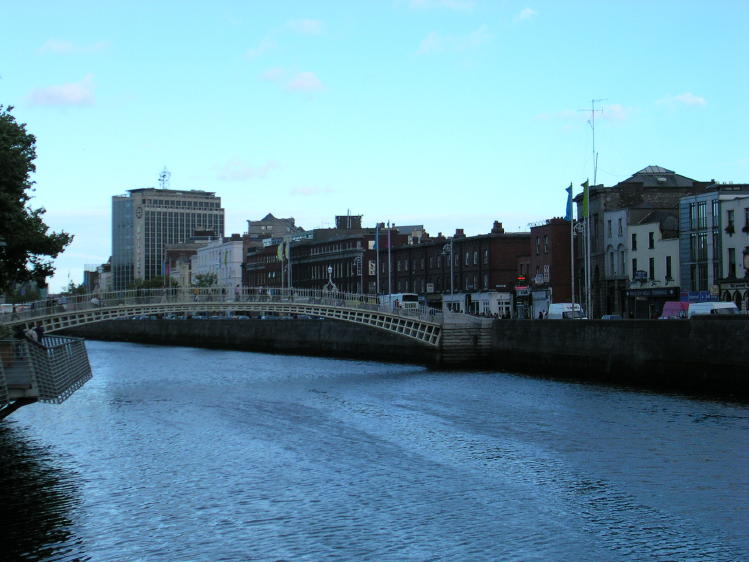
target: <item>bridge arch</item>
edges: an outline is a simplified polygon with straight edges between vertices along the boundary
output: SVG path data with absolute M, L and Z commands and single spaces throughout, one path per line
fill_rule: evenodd
M 259 314 L 267 313 L 325 318 L 360 324 L 387 331 L 435 347 L 439 347 L 442 334 L 443 313 L 421 306 L 413 310 L 393 309 L 377 303 L 377 297 L 372 295 L 293 289 L 273 289 L 245 288 L 240 294 L 228 296 L 218 288 L 186 289 L 155 289 L 92 294 L 58 298 L 27 305 L 3 318 L 3 323 L 12 328 L 16 326 L 26 327 L 41 326 L 47 333 L 103 321 L 136 316 L 174 314 L 186 315 L 242 313 Z

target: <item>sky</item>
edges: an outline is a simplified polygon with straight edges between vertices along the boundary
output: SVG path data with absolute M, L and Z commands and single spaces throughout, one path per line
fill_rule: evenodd
M 171 174 L 170 188 L 215 191 L 226 210 L 226 234 L 246 232 L 246 221 L 266 216 L 293 217 L 305 229 L 333 226 L 336 214 L 362 214 L 364 223 L 423 224 L 429 233 L 450 235 L 462 227 L 468 235 L 487 233 L 496 219 L 510 232 L 527 231 L 530 224 L 565 214 L 567 185 L 594 179 L 593 130 L 598 158 L 597 183 L 611 186 L 654 164 L 698 180 L 749 183 L 749 0 L 512 1 L 508 0 L 166 1 L 39 1 L 6 3 L 3 7 L 4 30 L 0 40 L 0 105 L 7 106 L 38 140 L 33 207 L 45 207 L 48 226 L 75 234 L 74 242 L 57 260 L 51 291 L 82 281 L 84 265 L 105 263 L 111 254 L 111 197 L 135 188 L 158 187 L 158 174 L 166 167 Z

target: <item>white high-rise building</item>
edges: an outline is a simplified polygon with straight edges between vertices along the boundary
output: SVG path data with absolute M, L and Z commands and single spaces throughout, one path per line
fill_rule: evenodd
M 179 190 L 144 188 L 130 190 L 124 195 L 112 197 L 112 265 L 113 285 L 115 290 L 126 289 L 138 280 L 146 280 L 165 274 L 165 262 L 164 247 L 168 244 L 178 244 L 187 242 L 198 232 L 209 232 L 216 237 L 224 237 L 224 210 L 221 206 L 221 199 L 212 192 L 197 190 Z

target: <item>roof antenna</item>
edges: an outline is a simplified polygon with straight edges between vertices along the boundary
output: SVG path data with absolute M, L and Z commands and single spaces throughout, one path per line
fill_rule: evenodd
M 169 189 L 170 179 L 171 173 L 167 170 L 166 165 L 160 173 L 158 181 L 161 189 Z

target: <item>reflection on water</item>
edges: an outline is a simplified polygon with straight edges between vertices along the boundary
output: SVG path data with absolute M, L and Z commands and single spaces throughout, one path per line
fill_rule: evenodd
M 493 373 L 442 373 L 411 366 L 106 342 L 88 342 L 94 378 L 62 406 L 33 405 L 19 410 L 0 427 L 3 449 L 2 490 L 10 490 L 4 509 L 16 515 L 8 530 L 19 554 L 104 560 L 139 559 L 456 559 L 749 559 L 749 410 L 746 406 Z
M 2 557 L 7 560 L 20 559 L 41 559 L 53 556 L 62 558 L 68 555 L 78 556 L 85 551 L 80 540 L 73 533 L 70 515 L 79 505 L 75 475 L 57 466 L 53 447 L 27 441 L 27 436 L 7 421 L 0 424 L 0 489 L 2 493 L 0 504 L 0 517 L 3 527 Z

